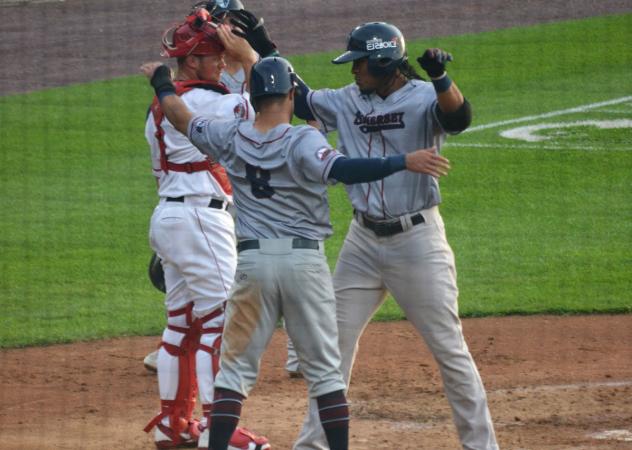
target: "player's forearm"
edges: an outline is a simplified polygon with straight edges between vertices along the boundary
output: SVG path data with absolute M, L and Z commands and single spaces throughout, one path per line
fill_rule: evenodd
M 405 155 L 398 155 L 385 158 L 352 158 L 340 157 L 334 162 L 329 174 L 329 178 L 339 181 L 345 184 L 352 184 L 375 181 L 386 177 L 396 172 L 404 170 L 407 168 Z
M 175 88 L 170 77 L 170 70 L 167 66 L 163 65 L 156 69 L 151 79 L 151 83 L 160 102 L 161 108 L 166 117 L 169 121 L 177 130 L 186 135 L 188 129 L 188 125 L 193 116 L 186 105 L 178 95 L 176 95 Z
M 186 105 L 179 96 L 174 94 L 163 97 L 161 101 L 161 107 L 166 117 L 173 126 L 180 132 L 185 135 L 187 135 L 189 123 L 193 117 L 192 113 L 189 110 Z
M 456 133 L 463 131 L 471 124 L 472 116 L 471 107 L 469 103 L 463 96 L 456 84 L 449 78 L 445 71 L 440 78 L 432 79 L 437 95 L 437 117 L 442 126 L 447 132 Z
M 464 102 L 464 98 L 458 87 L 456 85 L 448 76 L 445 71 L 443 75 L 440 79 L 432 79 L 437 95 L 437 99 L 439 106 L 444 113 L 450 113 L 459 109 Z

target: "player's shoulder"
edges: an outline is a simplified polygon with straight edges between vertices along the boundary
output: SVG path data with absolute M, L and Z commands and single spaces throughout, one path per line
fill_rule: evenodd
M 305 124 L 300 124 L 292 127 L 290 131 L 292 136 L 298 139 L 311 139 L 322 140 L 326 141 L 326 139 L 323 135 L 318 129 L 313 126 Z
M 435 91 L 434 87 L 432 83 L 428 81 L 417 79 L 410 79 L 407 84 L 408 88 L 414 91 L 426 94 L 429 93 L 434 93 Z
M 407 85 L 411 87 L 409 88 L 415 89 L 419 89 L 423 90 L 430 89 L 428 88 L 433 89 L 433 87 L 432 82 L 421 79 L 416 79 L 412 78 L 414 79 L 409 79 Z
M 318 129 L 310 125 L 297 125 L 292 127 L 290 131 L 291 133 L 289 137 L 289 148 L 294 152 L 299 151 L 301 152 L 306 151 L 317 150 L 326 147 L 331 147 L 327 140 Z

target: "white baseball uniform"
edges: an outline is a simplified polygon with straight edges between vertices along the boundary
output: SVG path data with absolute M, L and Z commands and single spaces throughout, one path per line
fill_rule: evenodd
M 464 339 L 458 314 L 456 273 L 453 253 L 446 239 L 443 221 L 439 212 L 440 194 L 437 180 L 431 176 L 404 171 L 380 181 L 347 186 L 347 191 L 355 212 L 337 263 L 334 278 L 342 369 L 345 379 L 349 381 L 359 339 L 368 322 L 390 292 L 428 345 L 441 371 L 446 394 L 452 408 L 454 422 L 464 449 L 493 450 L 498 448 L 482 381 Z M 375 94 L 362 94 L 354 83 L 342 88 L 310 91 L 307 98 L 311 111 L 326 131 L 338 130 L 339 151 L 349 157 L 380 157 L 396 155 L 435 145 L 439 151 L 446 134 L 442 129 L 435 114 L 436 94 L 432 83 L 410 79 L 403 87 L 383 99 Z M 294 450 L 328 449 L 319 421 L 315 402 L 310 401 L 310 410 Z
M 224 321 L 224 306 L 233 282 L 236 263 L 234 220 L 225 208 L 233 199 L 222 168 L 213 163 L 163 117 L 158 128 L 153 110 L 147 118 L 145 134 L 151 150 L 153 171 L 159 182 L 159 202 L 151 218 L 149 237 L 151 246 L 161 259 L 164 268 L 166 288 L 165 304 L 168 314 L 168 323 L 162 335 L 163 343 L 158 356 L 158 380 L 163 412 L 152 423 L 169 427 L 169 414 L 164 413 L 169 407 L 180 408 L 186 416 L 192 408 L 191 399 L 183 399 L 179 393 L 191 380 L 194 369 L 197 374 L 199 393 L 205 412 L 210 409 L 213 398 L 213 379 L 218 361 L 212 357 L 217 351 Z M 188 108 L 198 114 L 210 117 L 238 117 L 251 121 L 255 114 L 249 102 L 240 95 L 227 94 L 201 87 L 194 87 L 180 95 Z M 195 360 L 190 360 L 188 373 L 183 381 L 179 359 L 185 351 L 195 351 Z M 164 133 L 162 138 L 163 148 L 155 133 L 160 130 Z

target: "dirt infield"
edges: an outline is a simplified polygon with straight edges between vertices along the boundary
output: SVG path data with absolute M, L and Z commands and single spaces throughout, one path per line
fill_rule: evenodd
M 470 319 L 464 321 L 464 331 L 486 386 L 500 445 L 502 449 L 632 449 L 632 315 L 619 316 L 525 317 Z M 141 430 L 158 406 L 156 376 L 146 372 L 141 363 L 143 356 L 155 346 L 157 338 L 136 338 L 37 348 L 0 351 L 0 450 L 30 449 L 136 450 L 153 448 L 152 439 Z M 408 322 L 371 324 L 363 338 L 350 393 L 353 419 L 351 431 L 352 450 L 431 450 L 458 449 L 458 443 L 436 365 Z M 267 435 L 276 450 L 288 450 L 298 432 L 306 403 L 304 381 L 288 379 L 283 368 L 285 338 L 279 330 L 264 358 L 259 382 L 244 408 L 243 424 Z
M 501 449 L 632 449 L 632 315 L 559 317 L 548 316 L 469 319 L 464 321 L 465 335 L 485 383 Z M 153 448 L 151 438 L 141 431 L 158 407 L 156 376 L 145 371 L 140 361 L 157 343 L 156 337 L 111 340 L 68 345 L 0 351 L 0 450 L 37 449 L 132 450 Z M 139 62 L 157 57 L 161 30 L 185 11 L 190 2 L 167 0 L 86 0 L 46 1 L 0 0 L 0 95 L 136 73 Z M 370 20 L 388 20 L 399 26 L 408 38 L 458 34 L 565 19 L 632 11 L 630 0 L 591 0 L 545 1 L 491 0 L 430 2 L 418 0 L 391 2 L 371 0 L 325 1 L 245 0 L 249 8 L 263 15 L 283 54 L 343 48 L 346 35 L 353 25 Z M 371 324 L 364 336 L 350 392 L 353 416 L 351 449 L 439 450 L 459 448 L 436 365 L 408 322 Z M 268 436 L 275 450 L 288 450 L 299 429 L 305 407 L 305 386 L 301 380 L 290 380 L 283 371 L 285 339 L 279 330 L 264 358 L 260 381 L 244 409 L 243 424 Z

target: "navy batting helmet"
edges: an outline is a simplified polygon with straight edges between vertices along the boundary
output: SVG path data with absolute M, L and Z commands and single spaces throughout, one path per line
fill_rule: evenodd
M 239 11 L 245 9 L 243 3 L 239 0 L 212 0 L 206 2 L 206 9 L 211 12 L 212 16 L 218 18 L 222 18 L 231 11 Z
M 276 57 L 267 57 L 262 59 L 252 66 L 250 78 L 250 97 L 253 99 L 269 95 L 287 94 L 291 89 L 297 86 L 296 75 L 293 68 L 289 62 L 284 58 L 275 56 Z
M 367 57 L 369 72 L 375 76 L 391 75 L 407 58 L 404 37 L 398 28 L 385 22 L 373 22 L 361 25 L 352 30 L 348 38 L 347 51 L 333 60 L 333 64 L 341 64 Z

